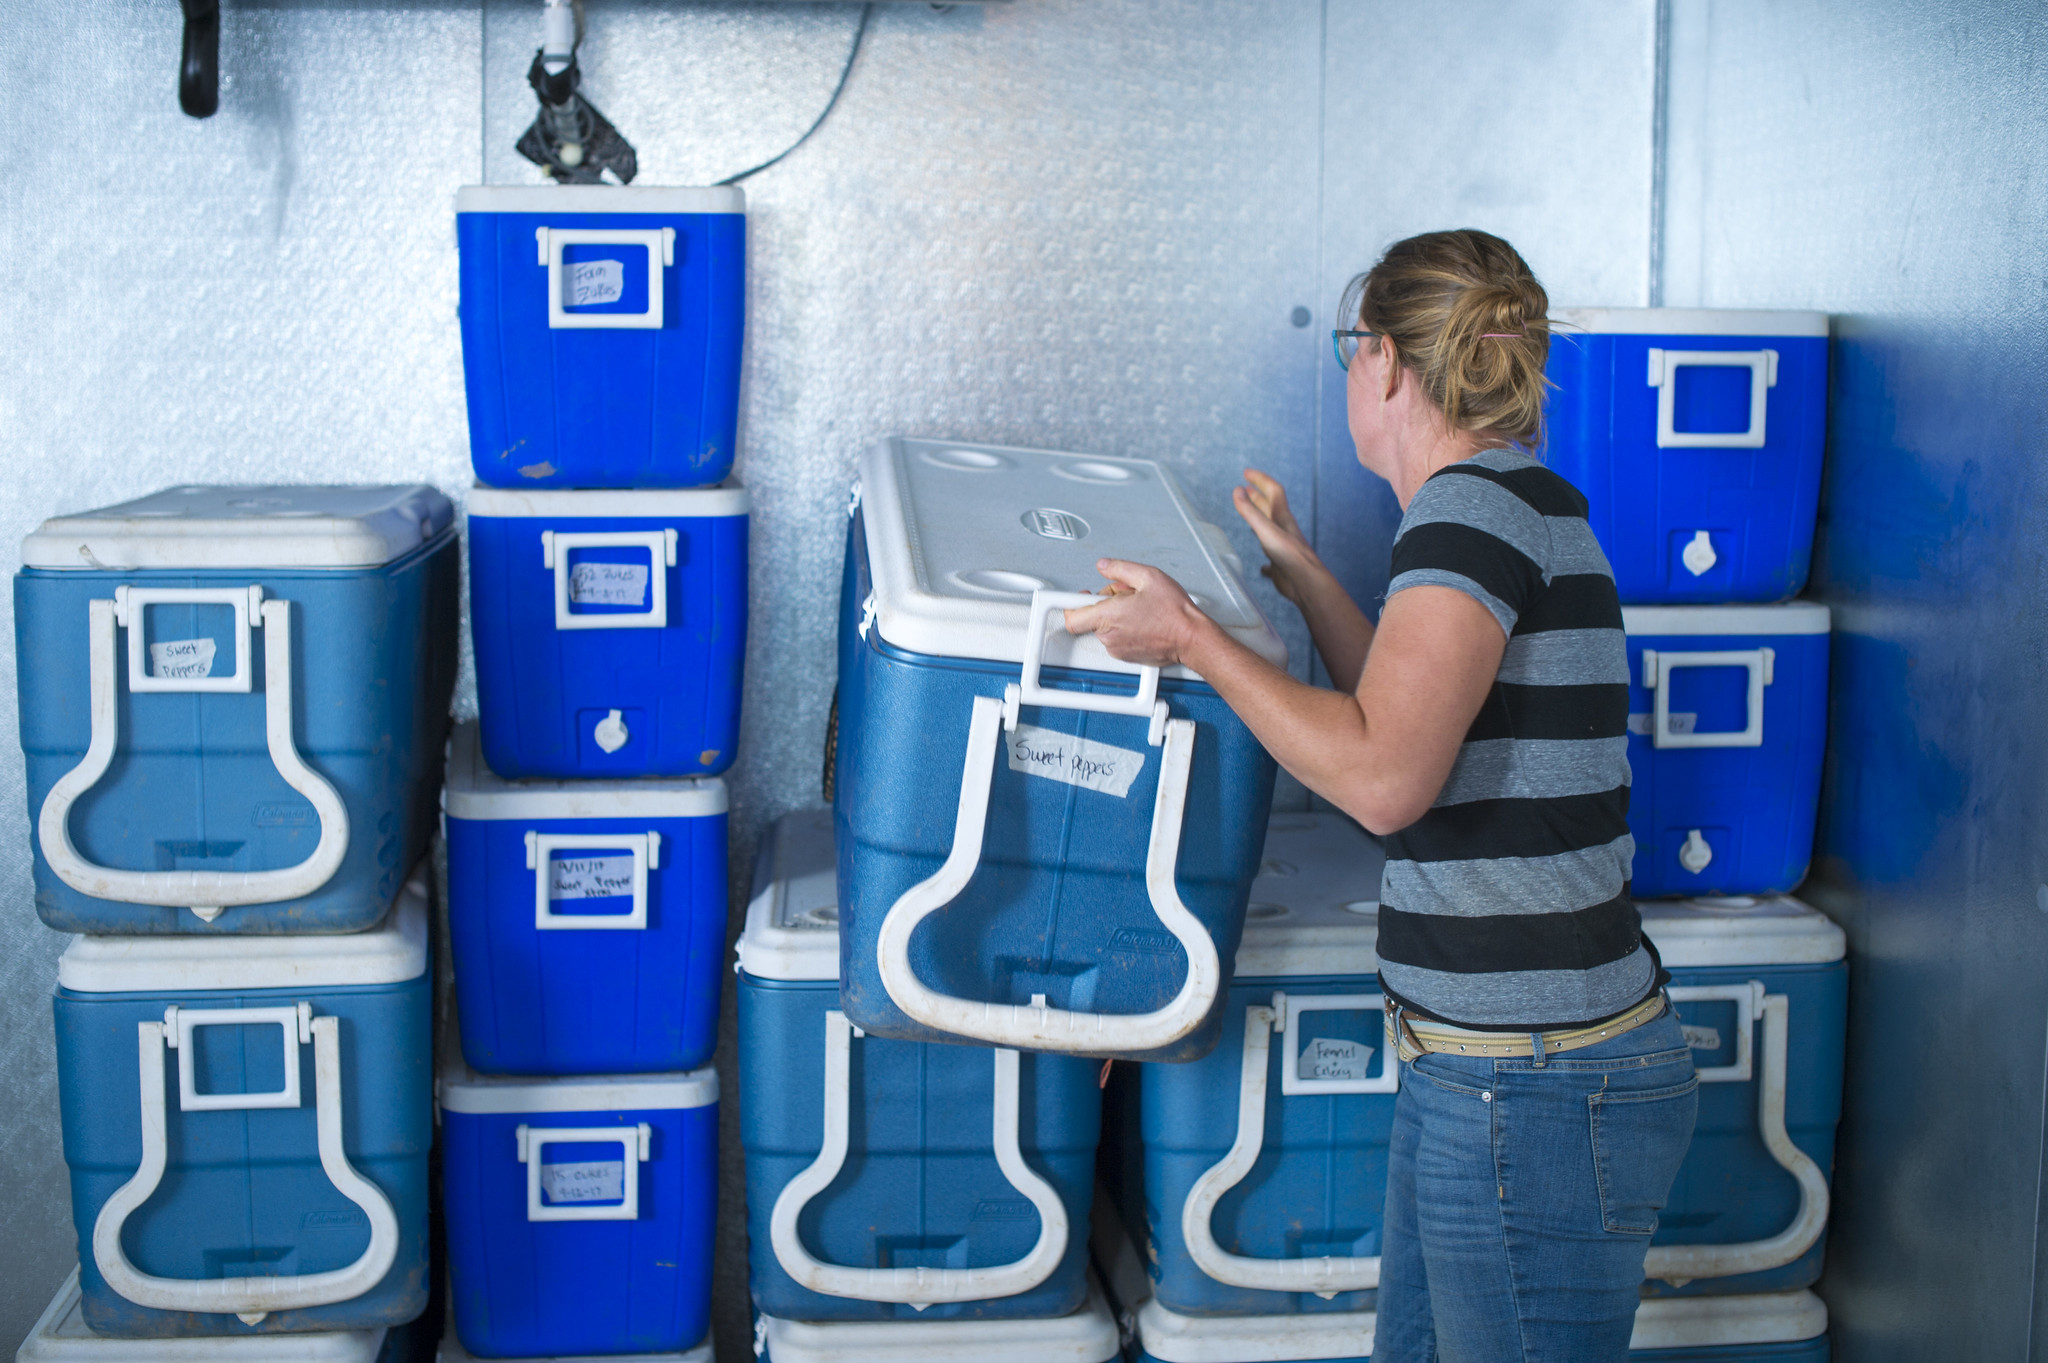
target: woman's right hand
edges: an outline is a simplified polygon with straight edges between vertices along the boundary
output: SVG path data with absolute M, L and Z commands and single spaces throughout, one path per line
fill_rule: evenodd
M 1312 575 L 1327 573 L 1290 510 L 1283 485 L 1260 470 L 1245 469 L 1245 484 L 1233 490 L 1233 505 L 1257 537 L 1270 562 L 1260 569 L 1284 598 L 1302 608 Z

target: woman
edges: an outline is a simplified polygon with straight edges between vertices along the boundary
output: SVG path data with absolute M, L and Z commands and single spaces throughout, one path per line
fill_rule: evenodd
M 1374 1362 L 1625 1359 L 1647 1244 L 1690 1138 L 1698 1099 L 1690 1052 L 1662 991 L 1665 978 L 1628 895 L 1627 666 L 1619 598 L 1577 491 L 1524 452 L 1539 440 L 1549 333 L 1546 295 L 1514 248 L 1497 237 L 1466 229 L 1400 241 L 1354 287 L 1356 326 L 1334 333 L 1347 374 L 1347 418 L 1361 464 L 1390 483 L 1403 509 L 1385 608 L 1375 628 L 1301 535 L 1278 482 L 1254 470 L 1233 497 L 1271 561 L 1264 572 L 1302 612 L 1336 690 L 1305 686 L 1235 643 L 1157 568 L 1103 559 L 1111 600 L 1066 614 L 1068 630 L 1095 633 L 1113 655 L 1130 662 L 1186 665 L 1216 688 L 1289 772 L 1387 841 L 1378 945 L 1390 1032 L 1405 1065 L 1391 1139 Z

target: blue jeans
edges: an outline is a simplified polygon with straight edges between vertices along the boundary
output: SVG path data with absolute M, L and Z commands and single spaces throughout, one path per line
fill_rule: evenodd
M 1608 1041 L 1547 1059 L 1483 1059 L 1428 1053 L 1404 1068 L 1393 1122 L 1374 1363 L 1623 1363 L 1627 1356 L 1646 1249 L 1691 1138 L 1697 1109 L 1697 1077 L 1675 1012 Z

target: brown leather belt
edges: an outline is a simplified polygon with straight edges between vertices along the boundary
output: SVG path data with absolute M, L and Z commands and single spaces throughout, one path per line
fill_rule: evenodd
M 1390 1043 L 1396 1046 L 1400 1060 L 1411 1062 L 1424 1053 L 1454 1054 L 1488 1058 L 1535 1057 L 1539 1036 L 1544 1056 L 1576 1050 L 1619 1036 L 1661 1017 L 1668 1003 L 1661 990 L 1631 1010 L 1585 1027 L 1533 1033 L 1508 1033 L 1472 1030 L 1412 1019 L 1401 1008 L 1390 1009 L 1387 1014 L 1387 1032 Z

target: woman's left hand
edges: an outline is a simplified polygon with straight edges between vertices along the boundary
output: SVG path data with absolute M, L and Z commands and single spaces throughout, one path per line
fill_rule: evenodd
M 1159 569 L 1148 565 L 1105 558 L 1098 561 L 1098 569 L 1109 581 L 1103 603 L 1064 611 L 1065 628 L 1072 635 L 1095 633 L 1112 657 L 1129 663 L 1162 667 L 1181 663 L 1203 617 L 1180 584 Z

